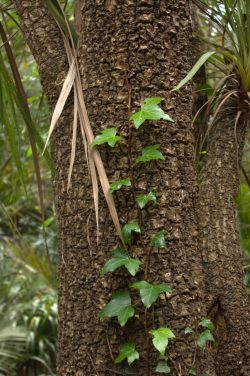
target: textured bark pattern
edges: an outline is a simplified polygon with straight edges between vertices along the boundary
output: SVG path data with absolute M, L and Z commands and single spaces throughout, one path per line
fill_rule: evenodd
M 152 191 L 157 192 L 158 204 L 143 211 L 141 218 L 142 236 L 130 250 L 131 254 L 146 260 L 145 247 L 149 245 L 152 234 L 162 228 L 166 231 L 169 248 L 152 254 L 149 275 L 150 282 L 169 282 L 173 288 L 173 296 L 166 302 L 164 297 L 157 303 L 153 320 L 149 318 L 149 329 L 161 325 L 170 326 L 178 338 L 170 350 L 172 374 L 187 374 L 193 363 L 195 347 L 192 337 L 184 336 L 185 326 L 195 326 L 202 312 L 202 277 L 196 239 L 197 229 L 194 215 L 195 181 L 193 142 L 190 126 L 190 116 L 192 108 L 192 98 L 189 87 L 180 95 L 170 95 L 169 91 L 192 66 L 191 49 L 192 44 L 188 1 L 159 1 L 156 6 L 155 1 L 90 1 L 81 2 L 82 26 L 80 40 L 79 58 L 88 111 L 95 133 L 106 127 L 117 126 L 124 137 L 125 143 L 114 149 L 104 146 L 100 149 L 111 181 L 130 175 L 127 146 L 129 89 L 132 89 L 132 103 L 134 110 L 143 98 L 151 96 L 162 96 L 166 98 L 165 107 L 176 121 L 173 125 L 169 123 L 147 124 L 132 138 L 133 162 L 138 155 L 141 147 L 154 143 L 161 143 L 161 149 L 166 158 L 164 162 L 137 166 L 134 171 L 136 195 Z M 118 289 L 126 288 L 132 281 L 126 281 L 124 272 L 119 271 L 104 278 L 99 277 L 100 270 L 117 241 L 106 207 L 101 199 L 100 246 L 95 245 L 95 229 L 92 194 L 86 169 L 76 164 L 73 175 L 73 185 L 68 195 L 66 191 L 69 151 L 65 149 L 65 137 L 61 135 L 56 141 L 57 159 L 60 163 L 60 176 L 56 183 L 56 196 L 61 198 L 58 202 L 58 220 L 60 224 L 59 243 L 62 257 L 59 270 L 60 280 L 60 325 L 58 369 L 58 375 L 109 375 L 121 370 L 112 363 L 111 354 L 115 356 L 119 345 L 127 339 L 135 339 L 143 358 L 132 367 L 136 375 L 146 375 L 146 343 L 144 330 L 136 320 L 131 319 L 127 329 L 120 329 L 114 319 L 101 322 L 97 316 L 99 311 L 109 299 L 112 293 Z M 116 200 L 122 224 L 139 216 L 132 194 L 128 189 L 116 194 Z M 157 360 L 151 344 L 152 364 L 152 374 Z M 82 150 L 78 150 L 78 160 L 81 161 Z M 137 277 L 143 278 L 143 273 Z
M 206 289 L 208 293 L 208 310 L 216 326 L 216 339 L 218 343 L 218 350 L 215 354 L 217 366 L 217 375 L 224 376 L 234 376 L 242 375 L 246 376 L 250 374 L 250 325 L 249 304 L 247 294 L 243 284 L 243 267 L 236 221 L 236 207 L 235 200 L 239 185 L 240 173 L 239 169 L 245 137 L 246 123 L 242 121 L 238 124 L 236 131 L 232 121 L 233 115 L 228 112 L 215 127 L 210 137 L 207 147 L 208 155 L 205 161 L 205 166 L 201 174 L 199 205 L 198 211 L 200 231 L 200 246 L 206 278 Z

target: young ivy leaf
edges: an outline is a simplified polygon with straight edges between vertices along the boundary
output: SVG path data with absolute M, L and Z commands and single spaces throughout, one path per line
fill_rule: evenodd
M 119 190 L 123 187 L 126 187 L 131 186 L 131 181 L 128 179 L 121 179 L 123 180 L 119 180 L 114 182 L 110 184 L 110 192 L 113 193 L 114 191 L 118 191 Z
M 108 143 L 109 146 L 114 147 L 116 143 L 122 139 L 120 136 L 116 136 L 117 130 L 116 128 L 107 128 L 103 130 L 102 129 L 101 134 L 97 135 L 92 143 L 92 146 L 99 145 L 106 143 Z
M 137 197 L 136 200 L 137 203 L 140 208 L 142 209 L 151 201 L 155 202 L 156 201 L 156 197 L 155 193 L 151 192 L 150 193 L 143 195 Z
M 149 283 L 145 281 L 139 281 L 141 282 L 136 282 L 130 287 L 134 288 L 139 289 L 140 293 L 141 299 L 145 307 L 148 308 L 154 303 L 162 292 L 171 292 L 171 287 L 164 283 L 160 284 L 156 284 L 154 285 Z
M 138 233 L 142 232 L 137 222 L 135 221 L 131 221 L 122 226 L 122 232 L 125 244 L 126 244 L 130 245 L 132 241 L 132 234 L 133 232 Z
M 199 326 L 203 326 L 201 327 L 206 328 L 212 331 L 214 330 L 214 325 L 211 321 L 211 320 L 207 318 L 203 318 L 199 323 Z
M 164 232 L 165 231 L 161 230 L 155 234 L 154 235 L 152 238 L 151 242 L 151 246 L 154 248 L 159 248 L 163 249 L 166 248 L 166 243 L 165 239 Z
M 120 347 L 118 356 L 116 357 L 115 362 L 117 364 L 121 363 L 123 360 L 127 359 L 129 365 L 131 365 L 135 360 L 139 359 L 139 353 L 136 351 L 134 342 L 128 342 L 126 343 L 125 343 Z
M 146 147 L 142 149 L 142 153 L 141 156 L 136 159 L 136 163 L 143 163 L 154 160 L 163 160 L 165 159 L 160 150 L 159 151 L 160 145 L 161 144 L 155 144 Z
M 203 348 L 204 348 L 206 344 L 208 341 L 213 342 L 214 342 L 214 338 L 210 330 L 208 329 L 199 334 L 198 338 L 197 339 L 197 343 L 198 347 Z
M 160 359 L 158 362 L 156 369 L 156 372 L 161 373 L 170 373 L 171 371 L 170 367 L 168 365 L 167 360 L 163 359 Z
M 125 325 L 129 318 L 133 317 L 135 312 L 133 307 L 131 304 L 131 298 L 129 294 L 129 292 L 125 291 L 123 292 L 119 292 L 114 294 L 111 299 L 109 303 L 105 306 L 99 314 L 100 319 L 101 318 L 108 317 L 117 317 L 119 322 L 122 327 Z
M 116 248 L 113 253 L 113 257 L 109 260 L 107 262 L 104 266 L 101 271 L 101 273 L 102 277 L 105 273 L 112 272 L 118 268 L 122 266 L 125 266 L 129 273 L 133 276 L 135 276 L 142 262 L 137 259 L 130 258 L 127 254 L 126 251 L 121 248 Z
M 194 330 L 192 328 L 188 327 L 186 327 L 184 331 L 185 334 L 189 334 L 194 332 Z
M 141 106 L 141 110 L 135 113 L 131 116 L 129 120 L 132 120 L 136 129 L 137 129 L 147 120 L 159 120 L 161 119 L 173 122 L 173 121 L 169 115 L 165 113 L 164 112 L 159 106 L 159 103 L 165 99 L 163 98 L 149 98 L 144 100 L 143 104 Z
M 161 355 L 165 355 L 165 351 L 168 345 L 168 340 L 175 337 L 174 333 L 168 328 L 161 327 L 160 329 L 154 330 L 149 331 L 149 333 L 153 335 L 153 344 L 155 348 L 159 351 Z

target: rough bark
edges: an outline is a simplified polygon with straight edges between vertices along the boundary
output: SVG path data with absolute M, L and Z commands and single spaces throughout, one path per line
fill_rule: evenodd
M 214 127 L 206 147 L 208 154 L 204 161 L 205 165 L 200 175 L 198 216 L 200 231 L 199 237 L 206 280 L 207 302 L 208 312 L 216 326 L 216 340 L 219 346 L 214 351 L 217 375 L 235 376 L 242 375 L 250 375 L 250 321 L 248 297 L 243 282 L 243 268 L 236 219 L 236 206 L 235 201 L 239 185 L 241 160 L 247 123 L 242 119 L 235 128 L 234 120 L 235 114 L 230 113 L 226 108 L 220 120 Z

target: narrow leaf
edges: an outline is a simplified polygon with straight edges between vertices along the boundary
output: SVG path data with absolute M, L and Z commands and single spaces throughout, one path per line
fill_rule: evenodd
M 190 71 L 183 80 L 179 81 L 181 82 L 171 91 L 177 91 L 193 78 L 194 76 L 199 70 L 207 61 L 210 57 L 216 53 L 216 51 L 211 51 L 204 54 L 203 54 Z

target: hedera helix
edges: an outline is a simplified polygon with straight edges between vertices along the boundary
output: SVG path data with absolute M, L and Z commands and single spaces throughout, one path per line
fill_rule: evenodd
M 144 279 L 133 283 L 130 288 L 139 292 L 140 299 L 144 308 L 144 317 L 143 321 L 146 335 L 147 351 L 147 357 L 149 358 L 150 341 L 159 353 L 159 360 L 156 366 L 156 372 L 163 373 L 169 373 L 170 369 L 167 360 L 166 352 L 169 340 L 174 339 L 175 335 L 169 327 L 148 328 L 147 319 L 148 312 L 162 294 L 166 294 L 171 292 L 171 287 L 165 283 L 158 284 L 154 284 L 147 281 L 149 264 L 147 259 L 147 264 L 144 269 Z M 127 324 L 128 320 L 134 317 L 140 320 L 140 316 L 133 305 L 130 292 L 127 290 L 115 293 L 99 314 L 99 318 L 117 318 L 119 324 L 123 327 Z M 133 129 L 137 130 L 147 121 L 153 121 L 162 120 L 173 122 L 170 116 L 163 111 L 159 105 L 165 98 L 158 97 L 145 99 L 141 107 L 140 111 L 134 113 L 129 119 L 131 122 Z M 101 272 L 101 276 L 114 272 L 117 268 L 125 267 L 127 271 L 134 278 L 139 271 L 143 264 L 141 260 L 130 257 L 126 249 L 117 247 L 113 252 L 111 257 L 102 268 Z M 135 361 L 139 359 L 140 355 L 134 342 L 131 341 L 121 344 L 119 352 L 114 363 L 119 364 L 126 360 L 129 366 Z M 153 144 L 143 148 L 135 161 L 136 164 L 145 163 L 152 161 L 160 161 L 165 159 L 160 149 L 160 144 Z M 116 143 L 122 140 L 121 136 L 117 135 L 117 128 L 105 128 L 100 134 L 96 136 L 92 144 L 92 148 L 106 143 L 111 147 L 115 147 Z M 122 226 L 122 233 L 125 245 L 132 245 L 135 234 L 141 234 L 141 229 L 137 220 L 132 220 Z M 149 192 L 145 194 L 135 197 L 136 203 L 141 211 L 148 205 L 153 205 L 157 200 L 156 192 Z M 160 230 L 153 235 L 149 246 L 152 251 L 159 249 L 163 249 L 167 247 L 164 231 Z M 123 179 L 110 183 L 110 190 L 111 194 L 119 194 L 119 190 L 126 188 L 132 188 L 133 182 L 129 179 Z M 201 348 L 208 341 L 213 339 L 209 325 L 210 319 L 201 325 L 206 328 L 206 332 L 200 334 L 201 338 L 198 338 Z M 192 328 L 186 328 L 186 334 L 194 333 Z M 151 367 L 147 358 L 148 363 L 147 367 L 149 376 Z

